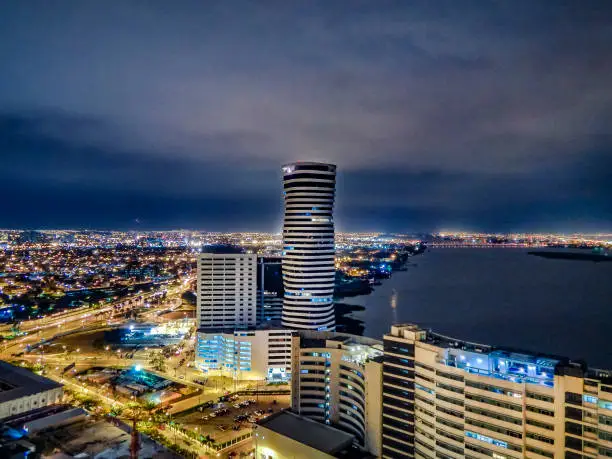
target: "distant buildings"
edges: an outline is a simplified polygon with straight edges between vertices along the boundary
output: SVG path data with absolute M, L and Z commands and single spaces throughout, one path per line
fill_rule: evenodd
M 310 162 L 299 162 L 286 165 L 282 167 L 285 206 L 284 213 L 283 240 L 283 264 L 284 296 L 282 322 L 285 327 L 294 329 L 335 330 L 335 318 L 333 300 L 335 273 L 334 223 L 333 217 L 336 165 Z
M 567 458 L 612 457 L 612 380 L 607 372 L 587 369 L 585 365 L 571 362 L 567 359 L 477 344 L 446 337 L 409 324 L 392 326 L 390 334 L 384 336 L 382 458 L 524 458 Z
M 26 369 L 15 366 L 0 360 L 0 421 L 9 418 L 43 408 L 50 405 L 60 403 L 63 393 L 62 385 L 54 381 L 36 374 Z
M 382 342 L 360 336 L 328 332 L 300 331 L 294 335 L 293 341 L 292 380 L 292 411 L 317 421 L 334 426 L 354 435 L 357 443 L 375 455 L 380 455 L 381 423 L 381 409 L 380 398 L 382 383 Z
M 37 231 L 33 231 L 22 231 L 15 242 L 18 244 L 37 244 L 44 243 L 49 241 L 49 237 L 45 234 L 41 232 Z
M 206 328 L 252 327 L 256 326 L 257 255 L 247 254 L 242 250 L 232 246 L 214 246 L 207 249 L 198 256 L 197 299 L 197 309 L 196 318 L 199 329 Z
M 281 411 L 258 422 L 254 428 L 253 438 L 256 458 L 269 459 L 309 459 L 350 458 L 354 459 L 371 457 L 353 446 L 354 436 L 332 427 L 315 422 L 307 418 L 288 411 Z

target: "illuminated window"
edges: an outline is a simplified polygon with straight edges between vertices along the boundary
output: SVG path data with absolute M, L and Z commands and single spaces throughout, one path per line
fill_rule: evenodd
M 605 409 L 612 410 L 612 402 L 603 400 L 599 400 L 598 405 L 601 408 Z
M 468 437 L 491 444 L 495 446 L 501 447 L 504 448 L 508 448 L 508 444 L 506 442 L 494 439 L 490 437 L 473 432 L 469 431 L 466 431 L 465 434 Z

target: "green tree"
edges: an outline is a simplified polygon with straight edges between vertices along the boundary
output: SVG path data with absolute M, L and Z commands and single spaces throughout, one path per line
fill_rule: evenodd
M 166 368 L 165 365 L 165 361 L 164 356 L 160 353 L 153 352 L 150 359 L 150 363 L 153 368 L 157 371 L 164 372 Z

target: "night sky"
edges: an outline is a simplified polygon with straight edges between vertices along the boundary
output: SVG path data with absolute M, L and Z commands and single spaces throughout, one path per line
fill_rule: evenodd
M 278 231 L 281 217 L 281 163 L 296 160 L 320 160 L 338 163 L 337 227 L 341 230 L 419 231 L 446 229 L 560 231 L 612 231 L 612 1 L 469 1 L 256 1 L 64 1 L 4 0 L 0 9 L 0 228 L 72 228 L 254 230 Z

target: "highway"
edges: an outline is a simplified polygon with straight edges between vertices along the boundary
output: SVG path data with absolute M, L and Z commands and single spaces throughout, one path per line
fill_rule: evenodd
M 12 340 L 5 340 L 0 351 L 0 357 L 4 359 L 10 358 L 12 354 L 24 351 L 27 345 L 32 345 L 36 343 L 52 341 L 56 337 L 79 330 L 83 331 L 102 327 L 106 325 L 110 327 L 118 325 L 127 321 L 123 317 L 127 313 L 142 307 L 146 304 L 146 300 L 160 295 L 166 290 L 166 298 L 163 304 L 149 308 L 144 314 L 144 318 L 154 318 L 156 313 L 180 305 L 180 296 L 192 278 L 183 279 L 177 286 L 169 288 L 161 285 L 159 289 L 144 293 L 136 293 L 102 308 L 94 310 L 88 308 L 70 311 L 62 314 L 54 315 L 32 321 L 23 321 L 20 330 L 28 334 Z
M 37 331 L 52 327 L 65 325 L 79 320 L 83 321 L 106 314 L 111 318 L 115 316 L 123 314 L 136 307 L 142 306 L 147 300 L 161 295 L 165 291 L 168 297 L 182 293 L 191 280 L 191 276 L 184 279 L 180 280 L 178 285 L 168 288 L 166 284 L 162 284 L 148 292 L 138 291 L 133 294 L 116 301 L 109 303 L 105 306 L 97 309 L 85 306 L 49 315 L 42 318 L 24 321 L 20 323 L 20 331 L 27 332 Z M 0 326 L 0 332 L 6 332 L 10 330 L 12 326 L 7 324 Z

